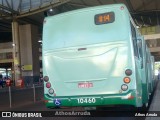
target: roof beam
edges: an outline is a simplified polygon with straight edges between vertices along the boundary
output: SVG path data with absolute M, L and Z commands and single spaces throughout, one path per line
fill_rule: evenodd
M 0 8 L 4 9 L 12 13 L 17 14 L 18 14 L 18 12 L 12 9 L 7 7 L 0 4 Z
M 7 30 L 12 28 L 6 25 L 0 24 L 0 27 L 3 27 L 3 29 L 7 29 Z
M 32 19 L 25 17 L 27 18 L 22 18 L 17 20 L 20 22 L 25 23 L 30 23 L 38 26 L 42 26 L 43 25 L 39 22 Z
M 66 7 L 70 10 L 77 9 L 75 7 L 70 5 L 67 3 Z
M 30 4 L 29 8 L 32 9 L 32 5 L 31 0 L 29 0 L 29 6 Z
M 149 1 L 145 3 L 144 0 L 143 1 L 142 5 L 141 5 L 135 10 L 137 11 L 141 9 L 142 8 L 144 8 L 145 10 L 146 6 L 147 5 L 151 3 L 155 1 L 153 0 L 149 0 Z M 126 0 L 126 1 L 127 1 L 128 0 Z
M 155 7 L 157 11 L 158 7 L 158 0 L 155 0 L 155 5 L 157 7 Z
M 160 34 L 152 34 L 150 35 L 144 35 L 144 39 L 146 40 L 159 39 L 160 39 Z
M 132 12 L 136 12 L 135 11 L 130 0 L 124 0 L 128 3 L 127 4 Z
M 10 13 L 3 11 L 5 10 L 0 10 L 0 14 L 6 15 L 10 15 Z
M 116 0 L 112 0 L 116 3 L 118 2 Z
M 100 0 L 96 0 L 98 1 L 100 5 L 104 5 L 103 4 Z
M 150 49 L 150 52 L 159 52 L 160 51 L 160 47 L 153 47 L 148 49 Z
M 31 15 L 41 12 L 42 12 L 51 8 L 53 8 L 66 3 L 70 2 L 72 0 L 59 0 L 55 2 L 52 2 L 48 5 L 41 7 L 40 5 L 39 8 L 35 9 L 37 8 L 31 10 L 31 9 L 27 12 L 20 13 L 19 15 L 14 18 L 20 18 Z
M 82 0 L 81 1 L 84 5 L 88 5 Z
M 137 20 L 136 17 L 134 20 L 136 24 L 136 25 L 140 27 L 140 25 Z
M 140 17 L 143 24 L 142 25 L 142 26 L 145 25 L 144 18 L 143 20 L 143 16 Z
M 40 0 L 40 7 L 42 4 L 42 0 Z
M 20 0 L 19 4 L 17 8 L 17 12 L 18 11 L 22 10 L 20 9 L 22 1 L 23 0 Z
M 9 0 L 6 0 L 7 5 L 11 10 L 11 7 L 8 1 Z
M 80 4 L 72 3 L 69 2 L 68 4 L 74 6 L 85 7 L 89 7 L 89 5 Z
M 67 11 L 73 10 L 73 8 L 69 5 L 63 5 L 63 8 Z

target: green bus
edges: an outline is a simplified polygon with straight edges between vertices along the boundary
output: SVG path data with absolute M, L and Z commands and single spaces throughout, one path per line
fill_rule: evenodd
M 129 105 L 137 107 L 141 107 L 144 105 L 148 106 L 149 97 L 152 92 L 154 87 L 151 67 L 153 63 L 151 56 L 143 37 L 139 32 L 127 8 L 124 4 L 115 4 L 113 5 L 106 5 L 86 8 L 63 13 L 45 18 L 43 28 L 43 39 L 42 52 L 44 84 L 44 96 L 46 107 L 50 108 L 79 106 L 90 107 L 98 107 L 112 105 Z

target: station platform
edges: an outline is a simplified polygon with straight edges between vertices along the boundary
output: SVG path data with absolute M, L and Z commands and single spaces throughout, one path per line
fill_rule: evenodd
M 153 98 L 151 102 L 150 108 L 149 108 L 148 112 L 153 112 L 154 114 L 154 112 L 158 114 L 160 114 L 160 80 L 158 80 L 157 83 L 156 88 L 154 92 Z M 160 120 L 160 117 L 146 117 L 146 119 L 144 120 Z

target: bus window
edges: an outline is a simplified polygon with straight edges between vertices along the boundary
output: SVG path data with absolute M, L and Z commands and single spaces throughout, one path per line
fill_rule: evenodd
M 138 58 L 139 58 L 138 53 L 138 49 L 136 36 L 136 32 L 134 27 L 132 23 L 131 22 L 131 27 L 132 37 L 134 50 L 134 55 Z
M 143 57 L 142 44 L 142 40 L 140 39 L 137 40 L 138 52 L 140 57 L 141 63 L 141 68 L 143 68 Z

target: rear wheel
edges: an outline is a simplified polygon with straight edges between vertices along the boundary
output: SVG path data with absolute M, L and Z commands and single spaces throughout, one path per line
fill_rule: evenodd
M 148 111 L 149 107 L 149 104 L 148 103 L 144 103 L 142 107 L 138 107 L 138 111 Z

